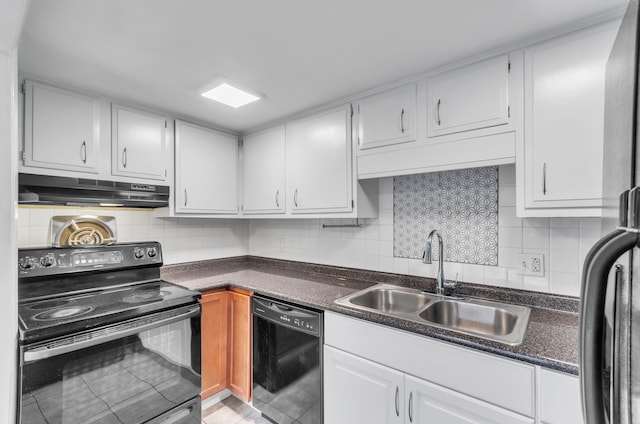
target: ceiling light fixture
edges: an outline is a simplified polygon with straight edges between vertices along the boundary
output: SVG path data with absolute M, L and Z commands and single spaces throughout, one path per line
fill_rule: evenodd
M 249 91 L 245 89 L 241 89 L 224 81 L 218 81 L 212 89 L 206 89 L 201 94 L 202 96 L 224 104 L 234 108 L 238 108 L 247 104 L 257 101 L 263 97 L 257 93 Z

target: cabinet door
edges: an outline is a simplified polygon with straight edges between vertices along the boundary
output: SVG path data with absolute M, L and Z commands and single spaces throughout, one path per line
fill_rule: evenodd
M 25 148 L 24 165 L 45 168 L 69 170 L 92 173 L 97 173 L 97 155 L 99 151 L 99 105 L 97 100 L 75 93 L 42 84 L 26 81 L 25 88 Z
M 167 164 L 166 130 L 167 122 L 164 117 L 112 103 L 112 171 L 113 175 L 129 176 L 150 179 L 165 180 Z
M 357 105 L 358 124 L 357 133 L 357 141 L 359 150 L 363 150 L 416 140 L 416 97 L 417 87 L 415 83 L 406 86 L 375 95 L 362 100 Z
M 288 194 L 292 213 L 348 212 L 352 211 L 352 160 L 350 107 L 347 106 L 317 114 L 307 118 L 286 124 L 286 157 Z
M 582 409 L 579 378 L 575 376 L 560 373 L 540 368 L 539 374 L 538 397 L 538 414 L 540 424 L 581 424 L 584 422 L 582 414 Z
M 201 322 L 202 342 L 201 354 L 202 360 L 201 372 L 202 378 L 202 390 L 201 395 L 203 399 L 221 391 L 227 387 L 227 381 L 228 319 L 228 294 L 226 290 L 203 293 L 201 300 L 202 310 Z
M 325 345 L 324 350 L 324 422 L 334 424 L 348 424 L 359 423 L 376 424 L 403 423 L 405 419 L 403 391 L 404 379 L 403 373 Z
M 224 213 L 235 214 L 238 210 L 238 142 L 236 137 L 218 132 L 205 127 L 177 120 L 175 124 L 176 142 L 176 212 L 197 213 Z
M 575 211 L 576 216 L 599 215 L 602 195 L 602 165 L 604 121 L 605 68 L 617 32 L 617 23 L 604 25 L 534 46 L 525 50 L 525 126 L 524 159 L 525 208 L 595 208 L 588 212 Z M 555 216 L 552 211 L 548 216 Z
M 250 296 L 239 292 L 229 291 L 229 388 L 239 398 L 247 402 L 251 401 L 251 319 Z
M 435 423 L 458 424 L 533 424 L 534 420 L 476 399 L 411 376 L 405 375 L 405 395 L 408 423 L 425 424 Z
M 504 55 L 467 66 L 428 79 L 428 137 L 436 136 L 483 128 L 507 124 L 509 120 L 508 90 L 509 86 L 509 55 Z
M 256 134 L 243 137 L 243 214 L 279 214 L 285 212 L 285 132 L 284 125 Z

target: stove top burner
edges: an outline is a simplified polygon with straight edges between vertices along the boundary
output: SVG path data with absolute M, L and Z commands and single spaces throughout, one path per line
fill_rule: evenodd
M 64 319 L 80 316 L 92 311 L 94 307 L 86 306 L 74 306 L 76 307 L 56 308 L 33 315 L 33 319 L 39 321 L 46 321 Z
M 154 301 L 162 300 L 166 296 L 170 294 L 170 292 L 165 290 L 161 290 L 157 289 L 136 290 L 136 292 L 127 296 L 123 297 L 122 301 L 126 303 L 138 303 Z
M 53 298 L 30 301 L 26 300 L 19 304 L 20 327 L 21 339 L 30 343 L 37 341 L 113 323 L 161 310 L 175 307 L 196 302 L 199 293 L 162 281 L 158 280 L 127 286 L 106 287 L 89 292 L 73 293 Z

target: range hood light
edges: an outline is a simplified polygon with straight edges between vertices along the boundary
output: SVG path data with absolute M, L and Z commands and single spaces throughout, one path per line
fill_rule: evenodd
M 250 93 L 242 89 L 233 86 L 226 82 L 222 82 L 213 88 L 201 93 L 202 96 L 234 108 L 238 108 L 245 105 L 259 100 L 262 96 Z
M 115 203 L 100 203 L 99 205 L 103 207 L 120 207 L 124 206 L 123 204 Z

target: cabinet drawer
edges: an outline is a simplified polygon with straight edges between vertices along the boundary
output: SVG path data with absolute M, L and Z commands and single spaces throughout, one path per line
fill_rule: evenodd
M 325 344 L 335 347 L 437 384 L 466 394 L 527 416 L 534 416 L 534 395 L 535 373 L 534 367 L 525 364 L 472 350 L 399 330 L 328 312 L 325 316 Z

